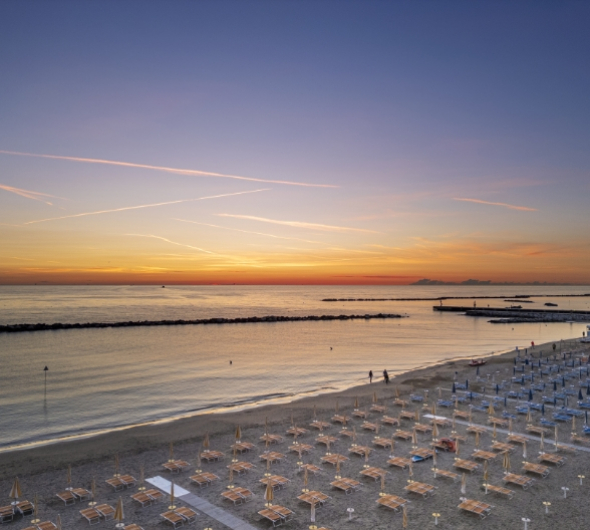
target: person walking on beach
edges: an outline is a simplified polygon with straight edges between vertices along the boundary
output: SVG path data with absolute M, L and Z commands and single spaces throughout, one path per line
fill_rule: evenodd
M 389 382 L 389 376 L 387 370 L 384 370 L 383 373 L 384 380 L 387 385 Z
M 373 373 L 371 369 L 369 372 L 369 377 L 370 383 L 372 383 L 373 375 Z

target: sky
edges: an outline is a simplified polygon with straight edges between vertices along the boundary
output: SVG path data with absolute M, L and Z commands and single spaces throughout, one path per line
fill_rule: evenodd
M 409 284 L 425 278 L 454 282 L 472 279 L 522 283 L 535 282 L 590 284 L 590 119 L 590 3 L 575 1 L 288 1 L 143 1 L 119 0 L 55 1 L 3 0 L 0 11 L 0 284 Z

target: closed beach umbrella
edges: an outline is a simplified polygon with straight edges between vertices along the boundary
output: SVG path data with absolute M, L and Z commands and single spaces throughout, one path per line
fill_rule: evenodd
M 229 471 L 229 485 L 231 486 L 233 484 L 234 474 L 233 466 L 230 466 Z
M 356 397 L 354 403 L 354 408 L 356 411 L 359 407 L 358 397 Z
M 433 467 L 436 468 L 437 466 L 437 451 L 438 450 L 434 449 L 433 454 Z
M 174 503 L 175 498 L 174 493 L 175 486 L 173 481 L 172 483 L 171 481 L 170 496 L 170 505 L 169 509 L 173 509 L 175 508 Z M 231 469 L 230 477 L 230 481 L 234 480 L 233 479 L 233 469 Z
M 503 464 L 503 468 L 507 471 L 509 471 L 511 467 L 510 457 L 510 453 L 507 451 L 504 452 Z
M 540 451 L 543 452 L 544 450 L 544 432 L 541 432 L 540 441 Z
M 530 407 L 527 412 L 526 421 L 530 423 L 531 421 L 532 423 L 532 415 Z
M 205 450 L 208 450 L 210 446 L 210 444 L 209 433 L 207 432 L 204 438 L 202 445 Z
M 340 458 L 338 458 L 336 464 L 336 475 L 339 476 L 340 474 Z
M 466 378 L 465 387 L 466 385 L 466 391 L 469 387 L 469 382 Z
M 315 502 L 312 502 L 311 505 L 311 511 L 310 518 L 311 522 L 315 522 Z
M 169 461 L 173 461 L 174 459 L 174 451 L 173 444 L 171 441 L 169 448 Z
M 432 415 L 436 415 L 437 410 L 436 409 L 436 404 L 437 403 L 433 402 L 431 411 L 432 413 Z
M 399 398 L 400 396 L 399 389 L 396 385 L 395 390 L 395 394 L 396 398 Z
M 304 475 L 303 480 L 304 489 L 307 489 L 308 483 L 308 468 L 306 467 L 304 471 Z
M 265 499 L 267 502 L 267 506 L 271 505 L 274 498 L 274 494 L 272 486 L 270 476 L 268 479 L 267 486 L 265 492 Z
M 385 488 L 385 474 L 381 474 L 381 492 L 384 492 Z
M 356 443 L 357 438 L 356 433 L 356 427 L 353 427 L 353 433 L 352 437 L 353 443 L 357 444 Z
M 376 392 L 374 392 L 373 395 L 373 403 L 377 403 L 377 399 Z
M 493 439 L 496 439 L 497 435 L 497 426 L 495 422 L 493 425 L 493 431 L 492 435 Z
M 590 383 L 587 387 L 586 394 L 588 396 L 590 396 Z
M 495 390 L 496 395 L 500 394 L 499 393 L 499 385 L 497 384 L 496 383 Z
M 404 505 L 402 509 L 403 509 L 403 515 L 402 524 L 403 528 L 407 528 L 408 524 L 408 519 L 407 515 L 406 506 Z
M 532 401 L 533 399 L 533 394 L 532 389 L 529 389 L 529 392 L 528 397 L 529 401 Z
M 487 411 L 489 415 L 493 415 L 495 412 L 495 410 L 493 406 L 493 402 L 490 402 L 489 406 Z
M 236 429 L 235 438 L 237 442 L 240 442 L 241 438 L 241 429 L 239 425 L 238 425 Z
M 583 395 L 580 387 L 578 394 L 578 400 L 582 401 L 583 399 Z
M 117 528 L 121 528 L 125 525 L 121 522 L 124 520 L 124 514 L 122 498 L 120 496 L 116 507 L 114 516 L 114 520 L 118 521 Z
M 454 382 L 453 381 L 452 390 L 452 394 L 455 394 L 456 392 L 456 386 Z M 589 387 L 590 389 L 590 386 Z
M 71 465 L 68 465 L 66 479 L 68 487 L 69 489 L 71 486 L 72 479 L 71 474 Z
M 22 496 L 22 493 L 20 483 L 18 477 L 15 477 L 15 480 L 11 489 L 9 497 L 13 500 L 16 505 L 16 501 L 17 503 L 18 498 Z
M 483 475 L 484 481 L 488 482 L 488 477 L 489 473 L 488 468 L 489 465 L 488 460 L 485 460 L 484 463 L 484 471 Z
M 541 406 L 541 411 L 543 417 L 545 414 L 545 407 L 544 402 Z
M 508 428 L 510 435 L 512 432 L 512 419 L 510 416 L 509 421 L 509 430 Z
M 57 530 L 62 530 L 62 526 L 61 517 L 58 513 L 56 521 Z
M 475 437 L 475 447 L 478 448 L 479 448 L 480 442 L 480 435 L 479 431 L 477 431 Z
M 555 379 L 553 382 L 553 391 L 556 392 L 557 390 L 557 382 Z
M 527 441 L 523 442 L 523 458 L 526 459 L 527 457 L 527 451 L 526 442 Z
M 412 431 L 412 443 L 413 445 L 417 445 L 418 441 L 417 440 L 417 433 L 415 427 Z
M 34 499 L 33 503 L 34 507 L 34 516 L 33 521 L 30 522 L 36 523 L 40 522 L 39 518 L 38 517 L 38 497 L 36 493 L 34 495 Z
M 92 501 L 95 501 L 96 488 L 96 484 L 94 479 L 93 477 L 91 484 L 91 493 Z
M 409 477 L 412 478 L 413 476 L 413 462 L 411 461 L 408 467 Z
M 432 432 L 432 436 L 434 440 L 437 439 L 438 435 L 438 430 L 436 422 L 435 424 L 434 422 Z
M 115 461 L 114 465 L 115 471 L 115 476 L 119 476 L 120 472 L 120 467 L 119 456 L 117 453 L 115 456 Z
M 459 455 L 459 438 L 455 439 L 455 453 L 458 458 Z
M 554 430 L 555 436 L 555 447 L 557 450 L 558 444 L 558 427 L 556 424 L 555 428 L 555 432 Z
M 462 494 L 466 494 L 466 474 L 464 473 L 462 474 L 461 485 L 461 492 Z
M 576 425 L 576 420 L 575 416 L 572 416 L 572 433 L 575 433 Z

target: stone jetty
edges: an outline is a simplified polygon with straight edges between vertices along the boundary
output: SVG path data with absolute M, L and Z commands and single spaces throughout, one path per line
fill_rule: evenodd
M 44 323 L 26 324 L 0 325 L 0 332 L 4 333 L 61 330 L 92 328 L 116 328 L 123 327 L 156 326 L 200 325 L 223 324 L 270 323 L 310 321 L 333 321 L 338 320 L 343 321 L 348 320 L 389 319 L 406 318 L 402 315 L 386 313 L 351 315 L 319 315 L 297 316 L 274 316 L 231 318 L 218 318 L 187 320 L 130 321 L 110 322 L 66 323 L 58 323 L 48 324 Z

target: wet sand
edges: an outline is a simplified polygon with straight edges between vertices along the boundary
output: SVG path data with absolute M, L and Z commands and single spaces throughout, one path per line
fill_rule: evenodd
M 283 526 L 296 529 L 307 529 L 310 525 L 310 506 L 297 500 L 303 486 L 303 475 L 298 468 L 299 455 L 288 450 L 293 438 L 285 434 L 292 421 L 310 431 L 300 438 L 301 442 L 312 445 L 313 449 L 302 461 L 322 467 L 322 473 L 310 477 L 309 487 L 332 497 L 325 506 L 317 509 L 317 525 L 335 529 L 348 527 L 369 528 L 402 527 L 402 515 L 377 505 L 381 483 L 360 476 L 365 460 L 350 453 L 351 439 L 340 435 L 342 426 L 331 421 L 337 402 L 340 412 L 350 416 L 356 397 L 361 409 L 369 409 L 375 392 L 379 404 L 387 406 L 387 415 L 397 417 L 402 409 L 392 404 L 397 389 L 404 400 L 413 392 L 426 397 L 427 410 L 422 403 L 412 402 L 406 409 L 427 414 L 439 395 L 450 400 L 455 371 L 458 383 L 470 379 L 470 390 L 478 392 L 485 381 L 490 396 L 492 381 L 511 380 L 515 351 L 493 357 L 480 370 L 481 383 L 476 382 L 475 370 L 463 359 L 406 373 L 392 379 L 389 386 L 380 381 L 336 393 L 306 398 L 289 404 L 267 406 L 239 412 L 195 416 L 168 423 L 144 426 L 75 441 L 8 453 L 0 454 L 0 487 L 8 505 L 8 493 L 15 475 L 19 476 L 24 498 L 31 500 L 37 492 L 41 520 L 55 521 L 59 512 L 64 529 L 84 528 L 87 524 L 78 511 L 88 505 L 87 501 L 66 507 L 54 494 L 66 488 L 66 466 L 72 465 L 72 486 L 90 488 L 91 479 L 96 479 L 96 501 L 113 505 L 123 496 L 126 523 L 137 523 L 145 529 L 172 527 L 159 516 L 169 504 L 167 500 L 142 509 L 130 499 L 137 486 L 116 493 L 104 482 L 114 474 L 114 455 L 119 454 L 120 471 L 139 477 L 142 464 L 147 478 L 160 475 L 258 528 L 265 529 L 273 526 L 256 513 L 264 507 L 264 486 L 259 482 L 267 470 L 259 455 L 266 449 L 260 439 L 267 418 L 270 432 L 284 436 L 284 442 L 270 447 L 286 456 L 282 462 L 272 466 L 271 471 L 292 481 L 287 487 L 275 493 L 275 502 L 295 511 L 295 519 Z M 550 465 L 551 473 L 524 492 L 519 486 L 507 486 L 516 492 L 512 500 L 493 494 L 484 495 L 482 469 L 466 475 L 466 495 L 461 494 L 461 481 L 433 477 L 431 461 L 414 464 L 412 479 L 437 486 L 436 494 L 427 500 L 403 490 L 409 478 L 408 472 L 388 465 L 390 450 L 372 446 L 375 433 L 362 429 L 363 419 L 353 418 L 348 426 L 356 428 L 358 444 L 373 447 L 367 464 L 388 470 L 384 491 L 412 500 L 407 509 L 408 528 L 434 527 L 433 513 L 440 513 L 439 526 L 445 528 L 522 528 L 522 517 L 531 518 L 530 530 L 562 524 L 566 529 L 587 527 L 585 500 L 588 494 L 586 480 L 580 487 L 578 475 L 590 476 L 590 452 L 558 452 L 568 459 L 563 468 Z M 252 490 L 256 496 L 252 502 L 236 506 L 220 497 L 230 479 L 227 467 L 232 458 L 230 447 L 234 441 L 236 425 L 241 426 L 242 440 L 256 444 L 256 450 L 239 455 L 239 459 L 257 465 L 250 473 L 235 476 L 234 483 Z M 318 431 L 309 425 L 313 419 L 315 405 L 317 418 L 331 424 L 324 432 L 339 439 L 330 449 L 349 458 L 342 466 L 340 475 L 361 481 L 361 489 L 349 495 L 330 486 L 336 473 L 332 465 L 320 463 L 327 449 L 316 442 Z M 492 513 L 484 520 L 456 509 L 462 496 L 493 504 Z M 211 448 L 226 453 L 223 461 L 211 463 L 199 462 L 198 456 L 205 433 L 210 435 Z M 173 476 L 160 465 L 168 460 L 171 441 L 174 445 L 174 457 L 191 463 L 188 471 Z M 197 468 L 217 474 L 220 480 L 201 490 L 188 479 Z M 475 448 L 475 436 L 466 432 L 467 425 L 457 423 L 454 429 L 468 440 L 460 445 L 460 456 L 468 459 Z M 502 455 L 492 460 L 489 467 L 489 483 L 503 485 Z M 438 453 L 438 468 L 452 471 L 455 454 Z M 206 516 L 200 514 L 195 527 L 221 529 L 226 527 Z M 408 457 L 413 442 L 396 440 L 394 455 Z M 524 459 L 519 445 L 511 457 L 512 471 L 519 473 Z M 528 461 L 537 462 L 540 442 L 531 440 L 527 445 Z M 473 412 L 473 423 L 489 427 L 486 412 Z M 525 433 L 525 415 L 518 415 L 513 424 L 515 433 Z M 481 435 L 480 449 L 489 449 L 493 440 L 491 430 Z M 570 441 L 570 424 L 560 424 L 560 442 Z M 8 524 L 19 530 L 30 526 L 30 516 Z M 534 347 L 533 355 L 550 354 L 551 343 Z M 433 435 L 418 434 L 419 447 L 428 447 Z M 378 433 L 389 439 L 397 428 L 383 425 Z M 453 408 L 438 408 L 437 413 L 451 418 Z M 380 422 L 381 414 L 370 411 L 368 421 Z M 402 419 L 402 429 L 412 430 L 414 421 Z M 545 449 L 553 452 L 552 434 L 548 434 Z M 440 436 L 448 436 L 453 427 L 440 428 Z M 544 512 L 543 501 L 552 502 L 547 516 Z M 576 345 L 576 351 L 588 350 L 590 345 Z M 351 524 L 346 509 L 350 507 L 354 509 Z M 569 487 L 567 499 L 563 498 L 562 486 Z M 504 441 L 507 435 L 498 431 L 497 440 Z M 99 527 L 112 527 L 114 522 L 101 522 Z M 508 402 L 508 410 L 513 413 L 515 403 Z M 538 424 L 540 413 L 534 412 L 534 423 Z M 577 420 L 579 434 L 582 421 Z

